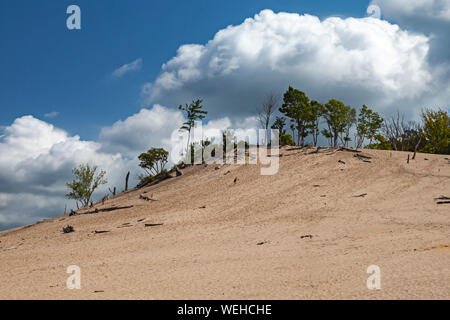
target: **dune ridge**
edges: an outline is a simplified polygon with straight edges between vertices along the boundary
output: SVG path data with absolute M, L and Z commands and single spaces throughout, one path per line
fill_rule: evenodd
M 182 175 L 142 189 L 127 192 L 96 206 L 99 210 L 114 206 L 126 208 L 109 212 L 59 216 L 34 225 L 0 232 L 0 299 L 450 299 L 450 204 L 436 204 L 436 198 L 450 195 L 450 167 L 445 155 L 420 154 L 407 165 L 407 152 L 363 150 L 363 154 L 372 158 L 366 163 L 351 152 L 307 149 L 282 148 L 279 172 L 272 176 L 261 176 L 259 165 L 199 165 L 185 168 Z M 70 264 L 81 267 L 81 290 L 66 289 L 67 268 Z M 381 270 L 381 290 L 369 290 L 366 286 L 369 265 L 378 265 Z M 61 228 L 72 225 L 76 231 L 64 235 Z M 140 198 L 143 193 L 156 201 L 147 201 Z

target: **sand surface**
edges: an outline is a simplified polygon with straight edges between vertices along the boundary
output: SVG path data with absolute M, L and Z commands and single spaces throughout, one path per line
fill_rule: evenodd
M 333 154 L 326 150 L 314 155 L 310 151 L 282 149 L 279 173 L 273 176 L 261 176 L 258 165 L 226 165 L 215 171 L 215 165 L 191 167 L 183 170 L 183 176 L 167 180 L 157 185 L 125 193 L 95 207 L 99 209 L 114 206 L 134 206 L 128 209 L 75 216 L 63 215 L 37 224 L 0 233 L 0 299 L 392 299 L 450 299 L 450 204 L 437 205 L 434 199 L 442 195 L 450 196 L 450 166 L 446 156 L 418 154 L 416 160 L 406 163 L 407 153 L 399 152 L 363 150 L 364 154 L 372 156 L 372 164 L 355 159 L 352 152 L 337 152 Z M 66 289 L 67 268 L 72 264 L 81 268 L 81 290 Z M 366 284 L 369 265 L 379 265 L 381 272 L 381 290 L 368 290 Z M 144 192 L 159 201 L 150 202 L 138 198 Z M 76 232 L 63 235 L 62 228 L 71 224 Z M 146 228 L 145 224 L 164 224 Z M 96 235 L 96 231 L 111 231 Z

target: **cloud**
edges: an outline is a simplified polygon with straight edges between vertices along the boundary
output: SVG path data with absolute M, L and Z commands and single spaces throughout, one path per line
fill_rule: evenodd
M 143 61 L 142 58 L 139 58 L 134 61 L 128 64 L 125 64 L 119 68 L 114 71 L 113 70 L 112 76 L 118 78 L 122 77 L 123 76 L 127 73 L 134 71 L 140 71 L 143 65 Z
M 32 116 L 25 116 L 18 118 L 10 125 L 4 128 L 0 141 L 0 230 L 30 223 L 46 218 L 62 214 L 66 205 L 69 211 L 75 204 L 64 197 L 67 192 L 66 183 L 72 179 L 72 169 L 79 164 L 86 163 L 97 166 L 107 172 L 108 185 L 102 186 L 94 196 L 97 200 L 107 192 L 109 187 L 122 190 L 126 173 L 131 170 L 130 186 L 137 183 L 137 175 L 142 172 L 138 166 L 137 155 L 152 147 L 162 147 L 171 152 L 176 151 L 178 140 L 172 140 L 173 135 L 179 135 L 179 129 L 185 120 L 180 110 L 173 110 L 160 105 L 155 105 L 150 109 L 143 109 L 127 118 L 102 129 L 98 141 L 82 141 L 79 136 L 71 136 L 65 131 Z M 209 120 L 204 127 L 205 137 L 212 135 L 219 130 L 236 129 L 244 132 L 256 124 L 256 120 L 252 118 L 245 119 L 240 123 L 234 123 L 228 118 Z
M 0 140 L 0 224 L 7 226 L 21 225 L 34 222 L 39 219 L 56 215 L 62 213 L 66 204 L 73 206 L 64 196 L 67 191 L 65 183 L 72 179 L 71 170 L 80 163 L 90 163 L 106 170 L 110 186 L 116 186 L 120 189 L 127 170 L 129 170 L 131 161 L 118 154 L 102 152 L 100 143 L 90 141 L 83 141 L 77 136 L 70 136 L 63 130 L 56 128 L 52 125 L 31 116 L 24 116 L 15 120 L 11 125 L 6 127 Z M 96 195 L 100 193 L 106 193 L 107 188 L 103 186 Z
M 434 65 L 440 64 L 442 69 L 442 64 L 449 64 L 450 56 L 448 49 L 450 46 L 450 1 L 446 0 L 414 0 L 410 1 L 404 0 L 373 0 L 372 3 L 380 7 L 384 18 L 393 20 L 409 30 L 426 34 L 430 37 L 430 49 L 429 62 Z
M 426 19 L 450 22 L 450 1 L 446 0 L 373 0 L 372 3 L 381 7 L 384 16 L 395 18 L 404 17 Z
M 429 39 L 429 53 L 427 56 L 427 60 L 432 78 L 429 93 L 425 98 L 418 100 L 422 107 L 439 107 L 444 109 L 449 107 L 448 101 L 450 100 L 450 88 L 448 84 L 450 81 L 450 54 L 448 49 L 450 46 L 450 1 L 446 0 L 414 0 L 410 1 L 402 0 L 374 0 L 370 3 L 380 7 L 382 14 L 385 19 L 392 20 L 398 23 L 404 28 L 412 32 L 425 34 Z
M 416 114 L 423 105 L 417 104 L 433 90 L 432 76 L 427 60 L 430 39 L 424 35 L 403 30 L 397 25 L 374 18 L 349 18 L 345 19 L 333 17 L 322 21 L 315 16 L 290 13 L 276 13 L 265 9 L 253 18 L 248 18 L 240 25 L 228 27 L 217 32 L 213 39 L 204 45 L 194 44 L 183 45 L 178 50 L 177 55 L 164 64 L 160 74 L 154 82 L 145 84 L 142 91 L 143 102 L 147 104 L 157 101 L 168 106 L 199 97 L 203 98 L 206 106 L 214 116 L 228 116 L 236 118 L 250 116 L 269 91 L 283 93 L 289 85 L 299 88 L 316 100 L 326 101 L 332 98 L 340 99 L 355 107 L 368 104 L 380 111 L 390 112 L 398 108 Z
M 57 117 L 60 113 L 56 111 L 54 111 L 44 114 L 44 117 L 49 118 L 53 118 Z
M 124 120 L 119 120 L 111 126 L 103 128 L 100 133 L 99 139 L 102 145 L 102 149 L 107 152 L 117 152 L 125 154 L 131 157 L 137 157 L 137 155 L 147 150 L 151 147 L 157 147 L 170 148 L 170 139 L 172 132 L 178 130 L 185 120 L 181 111 L 169 109 L 157 104 L 150 109 L 143 109 L 138 113 L 131 116 Z

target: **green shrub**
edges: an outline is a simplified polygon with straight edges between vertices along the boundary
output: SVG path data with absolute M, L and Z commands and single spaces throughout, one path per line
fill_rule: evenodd
M 291 146 L 295 145 L 294 139 L 293 138 L 290 134 L 286 133 L 284 133 L 280 135 L 280 142 L 279 140 L 280 146 Z

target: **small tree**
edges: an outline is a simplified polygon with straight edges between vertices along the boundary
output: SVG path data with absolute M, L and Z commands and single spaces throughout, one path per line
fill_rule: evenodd
M 260 109 L 257 110 L 257 118 L 262 128 L 266 130 L 265 143 L 268 144 L 269 142 L 269 136 L 270 136 L 268 132 L 270 121 L 272 114 L 275 112 L 278 105 L 278 100 L 276 96 L 272 93 L 271 93 L 267 95 L 267 96 Z
M 364 104 L 360 110 L 357 122 L 356 144 L 356 148 L 361 148 L 363 144 L 365 139 L 369 139 L 369 144 L 372 144 L 372 141 L 379 131 L 383 124 L 383 120 L 380 115 L 369 108 Z
M 450 119 L 446 111 L 440 110 L 434 111 L 430 109 L 427 109 L 422 112 L 423 127 L 421 133 L 421 134 L 426 143 L 423 151 L 431 153 L 437 153 L 442 154 L 449 153 L 450 133 Z
M 298 145 L 303 145 L 303 138 L 307 136 L 307 128 L 306 123 L 310 118 L 310 109 L 309 99 L 304 92 L 298 90 L 293 88 L 294 87 L 289 87 L 287 91 L 285 92 L 283 100 L 284 102 L 282 106 L 279 111 L 289 117 L 293 123 L 295 123 L 297 131 L 297 139 Z
M 148 176 L 154 177 L 161 174 L 164 170 L 166 163 L 167 165 L 169 152 L 161 148 L 151 148 L 145 153 L 139 154 L 138 158 L 140 162 L 139 166 L 144 169 Z
M 187 121 L 183 123 L 182 127 L 179 129 L 182 131 L 187 131 L 188 135 L 187 149 L 187 153 L 189 153 L 191 130 L 194 125 L 196 120 L 200 120 L 205 118 L 207 111 L 202 110 L 203 106 L 202 104 L 203 100 L 199 99 L 195 101 L 194 101 L 190 104 L 185 104 L 185 106 L 180 105 L 178 109 L 184 111 Z
M 330 142 L 335 149 L 338 145 L 338 141 L 341 140 L 342 143 L 346 145 L 350 139 L 349 136 L 349 131 L 355 120 L 356 114 L 355 110 L 349 106 L 345 106 L 343 102 L 333 99 L 324 105 L 322 114 L 327 123 L 328 129 L 324 129 L 322 133 L 326 138 L 330 139 Z
M 96 172 L 99 167 L 95 166 L 92 167 L 88 164 L 82 164 L 72 170 L 74 177 L 72 182 L 65 185 L 72 191 L 65 195 L 70 199 L 73 199 L 80 203 L 84 207 L 88 205 L 91 199 L 92 194 L 99 186 L 107 183 L 107 179 L 105 178 L 106 172 L 102 169 L 97 175 Z

